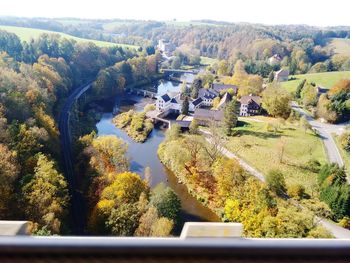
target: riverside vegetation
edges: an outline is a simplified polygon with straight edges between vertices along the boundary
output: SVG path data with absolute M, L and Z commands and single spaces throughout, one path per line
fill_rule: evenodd
M 174 125 L 167 133 L 165 141 L 159 146 L 158 153 L 160 160 L 176 175 L 179 180 L 187 186 L 189 193 L 219 215 L 223 221 L 236 222 L 242 222 L 244 227 L 244 235 L 251 237 L 328 237 L 332 236 L 323 228 L 315 224 L 315 214 L 310 210 L 297 207 L 289 201 L 284 198 L 285 184 L 283 176 L 279 171 L 271 171 L 267 183 L 262 183 L 244 171 L 236 160 L 228 159 L 220 154 L 219 145 L 220 136 L 212 129 L 212 143 L 208 143 L 203 137 L 195 134 L 180 134 L 178 126 Z
M 130 137 L 137 142 L 144 142 L 147 138 L 153 128 L 153 124 L 151 120 L 146 118 L 146 114 L 143 112 L 136 112 L 132 110 L 130 110 L 130 111 L 122 113 L 118 115 L 113 119 L 113 123 L 119 128 L 125 130 Z

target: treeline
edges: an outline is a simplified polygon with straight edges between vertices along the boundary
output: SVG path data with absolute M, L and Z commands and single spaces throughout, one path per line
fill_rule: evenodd
M 88 202 L 88 229 L 90 233 L 101 235 L 132 236 L 168 236 L 172 234 L 173 228 L 178 222 L 178 215 L 181 206 L 180 201 L 176 195 L 170 188 L 159 185 L 152 190 L 149 185 L 152 177 L 149 167 L 145 169 L 144 180 L 137 174 L 129 172 L 129 161 L 126 156 L 127 148 L 127 144 L 123 141 L 114 136 L 102 136 L 98 137 L 93 133 L 80 138 L 78 146 L 80 154 L 77 159 L 77 167 L 84 187 L 82 189 Z
M 316 224 L 313 212 L 296 206 L 292 203 L 285 199 L 285 184 L 283 176 L 278 172 L 271 172 L 267 179 L 267 183 L 263 183 L 257 180 L 251 175 L 246 173 L 236 160 L 224 157 L 220 152 L 221 134 L 215 127 L 210 127 L 211 137 L 210 142 L 195 134 L 180 134 L 179 128 L 174 125 L 167 133 L 166 140 L 159 146 L 158 153 L 161 161 L 187 186 L 189 193 L 219 215 L 225 222 L 242 222 L 244 229 L 244 235 L 250 237 L 330 237 L 326 230 Z
M 43 35 L 29 43 L 21 42 L 17 36 L 4 31 L 0 31 L 0 151 L 3 156 L 0 169 L 0 218 L 10 220 L 27 220 L 32 222 L 32 233 L 41 234 L 52 234 L 69 233 L 68 221 L 69 197 L 67 184 L 60 168 L 60 153 L 59 134 L 56 120 L 58 116 L 60 107 L 73 88 L 87 80 L 95 77 L 100 69 L 136 55 L 117 48 L 99 48 L 91 43 L 79 44 L 56 35 Z
M 327 71 L 350 70 L 350 61 L 348 56 L 334 55 L 331 49 L 327 47 L 330 38 L 348 38 L 350 34 L 350 29 L 346 27 L 332 27 L 320 29 L 315 27 L 300 25 L 282 25 L 274 26 L 255 24 L 243 24 L 225 23 L 212 21 L 200 23 L 195 23 L 183 26 L 177 26 L 163 22 L 149 21 L 93 20 L 76 20 L 74 24 L 61 19 L 55 19 L 1 18 L 0 24 L 30 27 L 64 32 L 75 36 L 112 42 L 138 45 L 144 50 L 156 45 L 159 39 L 164 39 L 168 40 L 181 49 L 191 50 L 191 53 L 213 58 L 230 60 L 233 65 L 237 59 L 241 59 L 245 61 L 247 73 L 258 74 L 266 77 L 271 70 L 287 66 L 292 74 Z M 269 63 L 268 58 L 276 54 L 282 59 L 277 63 Z

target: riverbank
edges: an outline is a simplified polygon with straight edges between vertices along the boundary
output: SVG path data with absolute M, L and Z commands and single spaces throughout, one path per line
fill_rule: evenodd
M 188 148 L 176 139 L 171 141 L 163 141 L 159 146 L 157 151 L 158 157 L 163 165 L 174 174 L 177 179 L 177 182 L 184 186 L 189 195 L 190 195 L 217 216 L 218 221 L 223 221 L 224 216 L 222 207 L 218 206 L 218 203 L 215 197 L 213 189 L 210 190 L 209 185 L 213 185 L 209 178 L 200 178 L 204 173 L 208 175 L 208 171 L 204 171 L 211 168 L 206 165 L 203 165 L 200 171 L 190 165 L 186 164 L 189 156 L 186 150 L 193 151 L 189 154 L 200 155 L 205 151 L 202 146 L 203 146 L 201 141 L 196 139 L 192 140 L 193 144 L 189 143 Z M 189 135 L 188 138 L 192 139 L 195 136 Z M 199 182 L 203 179 L 202 183 Z M 199 157 L 197 161 L 201 158 Z

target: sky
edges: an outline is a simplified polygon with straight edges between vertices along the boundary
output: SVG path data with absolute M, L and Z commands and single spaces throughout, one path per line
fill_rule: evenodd
M 65 0 L 0 0 L 0 16 L 46 17 L 63 17 L 96 18 L 110 19 L 114 18 L 127 19 L 150 20 L 171 20 L 186 21 L 204 19 L 233 22 L 244 22 L 270 24 L 305 24 L 317 26 L 326 26 L 345 25 L 350 26 L 350 16 L 347 14 L 350 7 L 350 0 L 292 0 L 288 1 L 276 0 L 173 0 Z

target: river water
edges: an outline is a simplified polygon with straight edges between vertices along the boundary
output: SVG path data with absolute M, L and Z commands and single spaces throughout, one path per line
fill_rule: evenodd
M 183 184 L 179 184 L 176 177 L 162 164 L 158 158 L 157 153 L 158 146 L 164 139 L 164 130 L 157 128 L 154 129 L 145 143 L 136 143 L 122 130 L 116 127 L 112 122 L 113 116 L 112 112 L 107 112 L 102 115 L 101 120 L 96 124 L 98 135 L 114 135 L 122 139 L 128 143 L 128 156 L 130 160 L 130 170 L 143 176 L 145 167 L 151 167 L 152 175 L 151 185 L 152 187 L 160 183 L 163 183 L 173 189 L 181 200 L 182 207 L 181 216 L 182 222 L 191 221 L 217 221 L 220 219 L 213 212 L 205 207 L 188 193 L 187 189 Z M 122 113 L 123 112 L 132 109 L 141 112 L 147 103 L 155 102 L 149 98 L 145 98 L 137 96 L 125 95 L 125 97 L 119 98 L 121 97 L 116 98 L 116 105 Z M 157 88 L 158 94 L 163 94 L 169 91 L 178 91 L 180 88 L 180 84 L 169 81 L 162 80 L 153 85 L 153 88 Z

